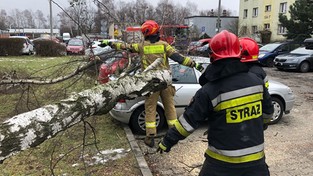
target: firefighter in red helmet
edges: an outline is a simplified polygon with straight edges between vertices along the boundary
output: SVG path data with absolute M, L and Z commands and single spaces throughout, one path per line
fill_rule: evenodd
M 133 52 L 137 52 L 141 57 L 141 65 L 142 69 L 147 68 L 151 64 L 158 58 L 163 58 L 163 62 L 159 65 L 157 69 L 170 69 L 169 62 L 169 57 L 173 60 L 185 66 L 194 67 L 200 71 L 204 70 L 203 69 L 202 65 L 195 62 L 190 57 L 186 57 L 180 54 L 171 46 L 166 42 L 160 40 L 159 31 L 159 26 L 154 20 L 148 20 L 143 23 L 141 27 L 141 31 L 144 36 L 145 40 L 141 43 L 128 44 L 120 43 L 113 43 L 113 47 L 116 49 L 129 49 Z M 150 147 L 153 147 L 155 143 L 153 138 L 157 135 L 156 111 L 157 103 L 159 96 L 161 97 L 165 112 L 165 116 L 167 119 L 167 123 L 169 128 L 173 127 L 173 125 L 177 120 L 176 110 L 174 105 L 174 96 L 176 91 L 174 86 L 170 85 L 165 89 L 154 93 L 146 97 L 145 102 L 145 117 L 146 137 L 144 140 L 145 144 Z
M 269 84 L 268 83 L 268 78 L 266 73 L 262 68 L 258 60 L 259 48 L 257 42 L 252 39 L 247 37 L 242 37 L 244 38 L 239 38 L 241 48 L 241 62 L 243 62 L 247 64 L 250 70 L 250 72 L 254 73 L 263 80 L 266 87 L 268 88 Z
M 168 130 L 165 136 L 160 142 L 157 151 L 161 152 L 169 152 L 174 145 L 180 140 L 184 139 L 197 129 L 204 120 L 208 123 L 208 147 L 205 153 L 205 160 L 199 175 L 202 176 L 227 176 L 231 175 L 238 176 L 269 176 L 269 171 L 265 161 L 264 146 L 263 118 L 270 118 L 274 110 L 270 95 L 264 85 L 263 81 L 254 74 L 250 73 L 246 64 L 240 61 L 241 57 L 240 43 L 236 35 L 230 32 L 223 30 L 212 38 L 210 45 L 210 55 L 212 63 L 205 71 L 202 75 L 202 87 L 197 92 L 181 117 L 175 122 L 174 127 Z

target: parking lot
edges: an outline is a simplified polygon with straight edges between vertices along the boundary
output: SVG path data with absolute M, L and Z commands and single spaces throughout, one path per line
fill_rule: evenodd
M 296 97 L 296 102 L 290 114 L 285 115 L 279 123 L 274 125 L 271 125 L 265 132 L 266 153 L 267 161 L 272 176 L 309 176 L 313 175 L 313 113 L 312 107 L 313 103 L 313 72 L 305 73 L 279 71 L 275 68 L 268 68 L 264 67 L 270 79 L 276 80 L 289 86 L 293 91 Z M 170 153 L 161 154 L 155 154 L 156 151 L 146 148 L 139 136 L 137 141 L 145 155 L 147 161 L 153 174 L 165 176 L 176 175 L 188 176 L 193 175 L 198 175 L 204 158 L 204 152 L 207 146 L 206 136 L 203 135 L 207 127 L 203 126 L 186 139 L 180 142 L 177 146 L 173 147 Z

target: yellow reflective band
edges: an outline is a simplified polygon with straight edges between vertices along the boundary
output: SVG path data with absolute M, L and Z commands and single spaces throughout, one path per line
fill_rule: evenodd
M 174 126 L 174 125 L 177 120 L 178 119 L 173 119 L 175 120 L 167 120 L 167 124 L 173 126 Z
M 137 44 L 132 44 L 131 46 L 133 49 L 134 50 L 137 52 L 139 51 L 139 45 Z
M 144 54 L 163 54 L 165 52 L 164 47 L 164 45 L 150 45 L 148 46 L 144 46 Z
M 185 58 L 182 64 L 183 65 L 187 66 L 191 59 L 192 58 L 186 57 Z
M 269 84 L 269 82 L 267 80 L 265 83 L 265 86 L 268 90 Z
M 116 43 L 116 49 L 118 50 L 122 49 L 121 48 L 122 43 Z
M 181 125 L 179 121 L 176 121 L 174 124 L 175 127 L 182 136 L 186 137 L 190 135 L 190 133 Z
M 161 143 L 163 142 L 160 142 L 159 145 L 160 148 L 164 151 L 168 148 Z
M 258 59 L 258 55 L 253 55 L 252 58 L 254 60 Z
M 148 63 L 144 55 L 142 58 L 143 68 L 147 68 L 148 67 Z
M 259 102 L 252 103 L 237 107 L 229 109 L 226 110 L 226 122 L 229 123 L 241 123 L 241 122 L 257 118 L 261 116 L 262 114 L 262 106 L 261 101 L 257 101 Z
M 233 99 L 219 103 L 216 107 L 215 105 L 214 109 L 215 111 L 219 111 L 227 109 L 238 106 L 243 105 L 249 103 L 255 102 L 263 99 L 263 93 L 257 93 L 259 94 L 255 94 L 238 98 L 234 99 Z
M 172 45 L 168 45 L 166 48 L 166 52 L 170 51 L 174 51 L 174 49 L 170 46 Z
M 214 152 L 208 149 L 207 148 L 206 153 L 207 155 L 215 159 L 226 162 L 231 163 L 242 163 L 254 161 L 261 159 L 265 156 L 264 151 L 263 151 L 256 153 L 239 157 L 231 157 L 222 155 Z
M 156 128 L 156 122 L 145 122 L 146 128 Z

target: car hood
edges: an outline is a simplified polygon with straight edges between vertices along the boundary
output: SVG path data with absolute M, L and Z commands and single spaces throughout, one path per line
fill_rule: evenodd
M 83 46 L 67 46 L 67 49 L 83 49 Z
M 266 51 L 262 51 L 261 49 L 259 52 L 259 56 L 261 54 L 267 54 L 271 52 Z
M 270 79 L 269 82 L 269 89 L 268 89 L 270 94 L 273 94 L 278 93 L 278 95 L 280 91 L 280 93 L 283 92 L 283 90 L 288 91 L 290 88 L 286 85 L 277 81 L 273 80 Z

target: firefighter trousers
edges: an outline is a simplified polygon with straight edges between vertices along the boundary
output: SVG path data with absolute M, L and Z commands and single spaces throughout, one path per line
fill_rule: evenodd
M 167 122 L 169 128 L 173 127 L 174 122 L 178 119 L 177 118 L 176 111 L 174 101 L 174 96 L 176 91 L 174 86 L 171 85 L 167 87 L 167 88 L 152 94 L 145 99 L 145 109 L 146 117 L 145 115 L 146 135 L 149 136 L 154 136 L 157 134 L 156 123 L 156 114 L 157 102 L 160 95 L 163 104 L 164 106 L 165 115 Z
M 246 167 L 238 167 L 234 168 L 228 167 L 213 163 L 208 159 L 206 157 L 206 159 L 203 164 L 201 171 L 200 170 L 199 176 L 270 176 L 270 173 L 268 167 L 266 163 L 262 163 L 257 165 Z

